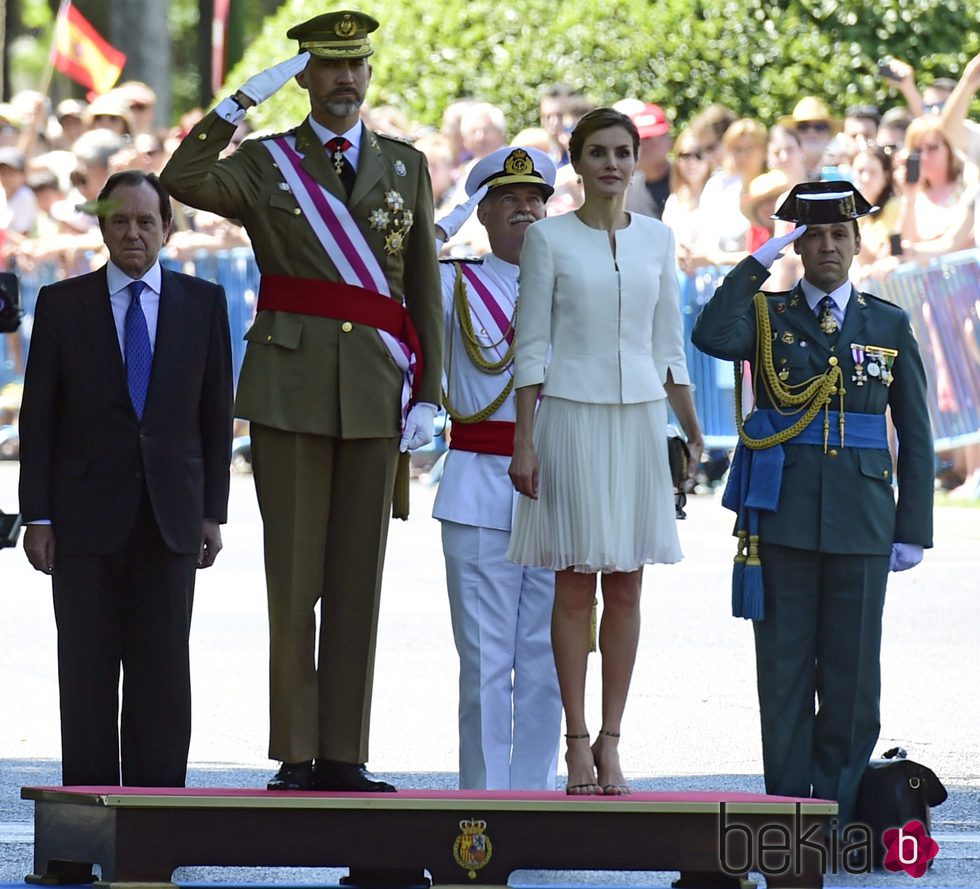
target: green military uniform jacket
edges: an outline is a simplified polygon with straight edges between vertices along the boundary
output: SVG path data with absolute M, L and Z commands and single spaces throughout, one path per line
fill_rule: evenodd
M 395 437 L 400 434 L 400 396 L 403 377 L 374 328 L 316 316 L 262 311 L 246 335 L 248 345 L 238 385 L 235 415 L 283 430 L 345 438 Z M 385 273 L 393 297 L 405 305 L 422 345 L 424 368 L 417 400 L 439 404 L 443 338 L 440 278 L 433 239 L 433 203 L 425 156 L 408 144 L 364 130 L 355 184 L 350 199 L 308 120 L 292 131 L 304 170 L 346 204 Z M 189 205 L 241 221 L 249 235 L 262 274 L 342 281 L 261 140 L 247 140 L 228 158 L 218 160 L 236 128 L 211 112 L 188 133 L 160 177 L 172 196 Z M 386 229 L 370 225 L 371 212 L 386 207 L 386 194 L 397 191 L 414 220 L 401 251 L 385 250 Z
M 827 454 L 820 445 L 784 444 L 785 460 L 778 509 L 760 514 L 760 538 L 763 542 L 827 553 L 888 555 L 893 541 L 932 546 L 932 510 L 934 483 L 934 449 L 927 408 L 924 370 L 908 316 L 901 308 L 882 299 L 852 290 L 842 328 L 836 335 L 825 335 L 799 287 L 789 292 L 767 293 L 774 365 L 787 385 L 798 384 L 825 372 L 833 360 L 843 369 L 845 412 L 883 414 L 888 407 L 899 438 L 897 504 L 892 479 L 892 458 L 887 450 L 841 447 L 838 428 L 831 426 Z M 707 354 L 729 360 L 756 360 L 756 318 L 752 299 L 769 274 L 757 260 L 749 256 L 733 269 L 703 309 L 691 335 L 695 345 Z M 851 379 L 855 372 L 851 343 L 896 349 L 891 386 L 871 376 L 860 387 Z M 760 408 L 774 408 L 759 376 L 757 390 Z M 830 407 L 837 410 L 840 401 L 834 395 Z

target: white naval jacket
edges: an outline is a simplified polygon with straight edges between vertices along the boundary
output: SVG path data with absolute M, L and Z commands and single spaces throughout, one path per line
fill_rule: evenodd
M 466 525 L 508 531 L 511 527 L 513 502 L 517 495 L 508 475 L 510 457 L 451 449 L 447 456 L 433 509 L 433 517 Z M 449 399 L 455 408 L 465 415 L 475 414 L 494 401 L 512 375 L 512 367 L 498 375 L 486 374 L 476 368 L 468 358 L 463 344 L 459 321 L 455 316 L 454 299 L 456 264 L 448 262 L 440 262 L 446 342 L 443 352 L 445 377 Z M 508 318 L 512 318 L 517 294 L 518 267 L 491 254 L 470 266 L 480 274 L 491 279 L 508 302 L 502 306 Z M 488 359 L 497 360 L 506 352 L 507 342 L 500 343 L 495 349 L 488 348 L 494 339 L 486 335 L 481 315 L 485 311 L 479 299 L 468 292 L 474 331 L 485 347 Z M 516 418 L 514 393 L 487 419 L 513 422 Z
M 612 254 L 607 233 L 587 226 L 573 213 L 538 221 L 527 230 L 520 262 L 520 293 L 516 330 L 515 387 L 543 384 L 543 395 L 590 403 L 634 403 L 664 399 L 668 370 L 675 383 L 688 384 L 673 235 L 670 229 L 658 220 L 633 213 L 626 228 L 616 231 L 616 257 Z

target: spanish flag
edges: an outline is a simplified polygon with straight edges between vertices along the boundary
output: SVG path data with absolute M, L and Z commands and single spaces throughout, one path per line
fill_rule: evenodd
M 118 80 L 126 60 L 125 54 L 108 44 L 70 2 L 65 4 L 60 11 L 55 26 L 54 54 L 53 61 L 55 68 L 72 79 L 98 94 L 108 92 Z

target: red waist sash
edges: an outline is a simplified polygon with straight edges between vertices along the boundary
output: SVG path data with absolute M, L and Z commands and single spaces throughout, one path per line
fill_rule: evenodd
M 478 423 L 468 424 L 453 424 L 449 445 L 451 449 L 504 456 L 512 456 L 515 426 L 515 422 L 486 420 Z
M 396 300 L 361 287 L 340 282 L 275 275 L 262 275 L 256 311 L 281 311 L 349 321 L 385 331 L 406 345 L 415 357 L 415 365 L 412 396 L 414 401 L 423 375 L 423 355 L 415 328 L 405 307 Z

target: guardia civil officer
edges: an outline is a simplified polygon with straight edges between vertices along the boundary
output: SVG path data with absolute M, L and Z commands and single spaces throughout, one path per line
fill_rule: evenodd
M 554 588 L 554 572 L 517 565 L 506 559 L 515 493 L 507 472 L 514 441 L 515 399 L 513 392 L 514 325 L 520 254 L 527 228 L 545 215 L 545 203 L 554 191 L 555 164 L 542 150 L 505 146 L 475 164 L 464 185 L 469 199 L 437 223 L 436 238 L 449 239 L 475 210 L 486 230 L 492 252 L 478 261 L 441 263 L 446 339 L 444 366 L 447 383 L 444 403 L 453 420 L 450 449 L 432 513 L 441 523 L 453 632 L 459 659 L 459 786 L 465 789 L 554 789 L 562 711 L 550 635 Z
M 914 567 L 932 544 L 933 454 L 923 367 L 908 315 L 898 306 L 853 288 L 847 274 L 860 245 L 856 219 L 874 210 L 850 182 L 808 182 L 794 188 L 775 216 L 798 224 L 794 232 L 768 242 L 734 268 L 704 308 L 693 330 L 693 343 L 718 358 L 753 361 L 755 411 L 745 420 L 724 503 L 739 512 L 734 595 L 735 613 L 754 620 L 766 791 L 775 794 L 837 800 L 841 827 L 853 821 L 858 786 L 879 734 L 881 620 L 888 572 Z M 758 293 L 773 260 L 791 241 L 803 264 L 804 277 L 790 292 Z M 889 410 L 898 436 L 897 490 L 886 435 L 885 409 Z
M 255 322 L 251 329 L 238 389 L 236 414 L 251 421 L 253 468 L 264 528 L 270 623 L 270 756 L 283 764 L 268 786 L 273 790 L 394 791 L 366 770 L 379 597 L 389 515 L 401 452 L 429 442 L 440 393 L 442 322 L 439 275 L 434 244 L 432 194 L 424 155 L 407 144 L 370 131 L 358 118 L 371 77 L 371 35 L 379 23 L 364 13 L 344 10 L 323 14 L 290 29 L 287 37 L 298 40 L 300 54 L 256 75 L 209 114 L 186 137 L 161 175 L 174 196 L 187 204 L 241 220 L 249 234 L 262 275 Z M 310 98 L 310 116 L 289 132 L 243 143 L 230 157 L 219 159 L 247 108 L 269 97 L 294 77 Z M 321 602 L 318 664 L 314 605 Z

